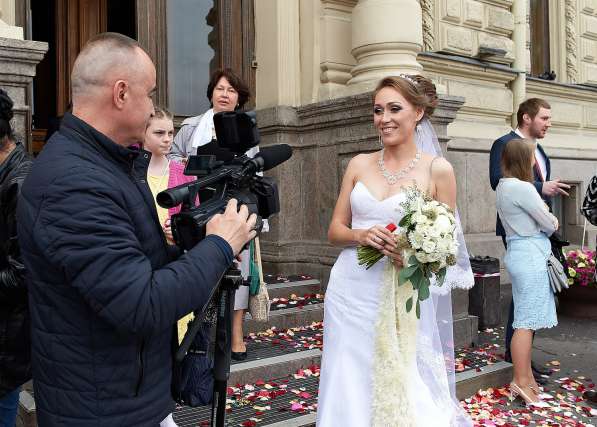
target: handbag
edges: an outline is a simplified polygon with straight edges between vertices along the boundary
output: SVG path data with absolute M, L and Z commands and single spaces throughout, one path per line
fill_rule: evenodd
M 254 248 L 255 262 L 255 267 L 257 270 L 257 274 L 259 285 L 257 292 L 249 296 L 249 311 L 253 319 L 258 322 L 267 322 L 269 318 L 270 304 L 267 287 L 263 279 L 263 275 L 259 239 L 255 237 Z M 253 264 L 251 264 L 252 268 Z
M 562 264 L 552 253 L 549 257 L 547 261 L 547 269 L 551 288 L 554 294 L 560 293 L 563 289 L 568 289 L 568 277 Z
M 547 260 L 547 269 L 550 286 L 554 294 L 558 294 L 564 289 L 568 289 L 568 277 L 565 271 L 563 264 L 559 260 L 553 253 L 553 245 L 552 250 Z M 534 242 L 533 242 L 539 250 L 541 248 Z
M 173 398 L 177 403 L 191 407 L 195 407 L 207 405 L 212 403 L 214 382 L 213 371 L 213 359 L 210 354 L 209 346 L 210 340 L 211 324 L 204 321 L 203 316 L 196 317 L 192 322 L 202 322 L 201 326 L 194 339 L 188 351 L 180 363 L 175 360 L 173 369 L 172 382 L 172 392 Z M 192 328 L 189 324 L 189 330 Z

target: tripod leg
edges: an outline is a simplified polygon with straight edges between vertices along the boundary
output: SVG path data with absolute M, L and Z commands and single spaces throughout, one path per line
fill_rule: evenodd
M 230 370 L 231 347 L 232 311 L 234 303 L 234 296 L 235 288 L 228 286 L 223 286 L 220 292 L 220 296 L 217 321 L 216 326 L 216 342 L 214 356 L 214 390 L 213 397 L 216 408 L 216 416 L 214 420 L 212 411 L 212 426 L 220 427 L 224 427 L 226 414 L 225 410 L 226 406 L 227 386 Z

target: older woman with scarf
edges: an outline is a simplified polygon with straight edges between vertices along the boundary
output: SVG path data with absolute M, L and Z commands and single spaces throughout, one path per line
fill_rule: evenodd
M 234 156 L 230 151 L 219 146 L 216 137 L 213 120 L 214 113 L 241 109 L 249 99 L 250 93 L 246 84 L 231 69 L 220 69 L 213 73 L 207 88 L 207 96 L 211 104 L 212 108 L 203 114 L 184 120 L 181 127 L 174 140 L 169 157 L 173 160 L 185 162 L 189 155 L 214 155 L 217 161 L 230 161 Z M 246 346 L 243 339 L 243 323 L 245 310 L 248 308 L 249 286 L 242 286 L 236 291 L 232 331 L 232 359 L 240 361 L 247 359 Z M 240 270 L 245 280 L 249 280 L 250 262 L 249 250 L 245 250 L 240 254 L 241 260 Z M 253 157 L 259 150 L 256 146 L 246 153 L 249 157 Z
M 31 378 L 30 361 L 30 341 L 28 300 L 24 277 L 24 268 L 17 239 L 16 206 L 22 184 L 33 162 L 22 146 L 17 142 L 10 123 L 13 115 L 13 102 L 5 91 L 0 88 L 0 344 L 0 406 L 0 425 L 13 426 L 15 422 L 20 390 L 20 386 Z

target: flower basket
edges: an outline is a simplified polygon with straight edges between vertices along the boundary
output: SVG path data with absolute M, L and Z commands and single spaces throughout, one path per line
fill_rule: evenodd
M 563 315 L 579 318 L 584 318 L 597 319 L 597 283 L 595 283 L 595 252 L 588 250 L 572 250 L 565 255 L 568 263 L 570 279 L 569 278 L 570 288 L 562 291 L 558 296 L 559 305 L 558 312 Z

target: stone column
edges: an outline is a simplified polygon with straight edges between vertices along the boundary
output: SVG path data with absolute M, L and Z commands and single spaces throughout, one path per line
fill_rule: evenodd
M 15 0 L 0 0 L 0 38 L 23 39 L 23 29 L 14 25 L 15 23 Z
M 321 58 L 320 62 L 321 78 L 320 99 L 331 99 L 344 90 L 345 85 L 352 77 L 351 71 L 356 64 L 354 58 L 351 54 L 352 22 L 352 11 L 358 0 L 321 0 L 321 33 L 319 43 L 321 47 Z
M 255 36 L 257 67 L 256 78 L 256 108 L 263 108 L 278 105 L 286 105 L 295 106 L 300 104 L 301 65 L 300 60 L 299 2 L 293 1 L 263 0 L 255 0 Z
M 423 47 L 422 20 L 422 11 L 418 0 L 360 0 L 354 8 L 352 16 L 352 53 L 358 64 L 350 70 L 352 77 L 348 84 L 364 89 L 370 89 L 379 79 L 388 75 L 402 73 L 418 73 L 422 72 L 422 67 L 417 61 L 417 56 Z
M 513 107 L 513 112 L 511 122 L 513 128 L 517 128 L 517 120 L 516 113 L 518 109 L 518 105 L 524 101 L 526 94 L 526 78 L 527 60 L 529 60 L 529 52 L 527 49 L 527 23 L 528 5 L 526 0 L 515 0 L 513 4 L 512 11 L 514 18 L 514 22 L 513 39 L 515 47 L 515 59 L 512 65 L 514 69 L 518 71 L 517 77 L 512 83 Z
M 14 102 L 14 111 L 13 126 L 19 140 L 30 150 L 31 144 L 31 108 L 32 100 L 30 96 L 29 86 L 32 82 L 36 72 L 36 66 L 43 58 L 48 49 L 48 44 L 44 42 L 6 38 L 0 38 L 0 87 L 6 91 Z

